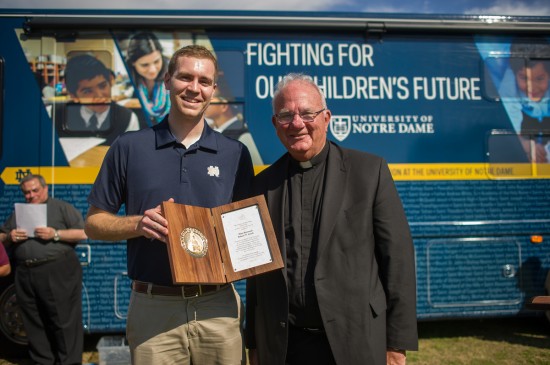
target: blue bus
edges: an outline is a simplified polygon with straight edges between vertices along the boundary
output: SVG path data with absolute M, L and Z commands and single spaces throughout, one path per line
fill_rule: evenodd
M 2 10 L 0 16 L 0 142 L 0 222 L 4 222 L 22 197 L 17 183 L 28 173 L 39 173 L 47 179 L 52 196 L 70 202 L 86 215 L 88 195 L 108 146 L 108 135 L 70 127 L 70 108 L 80 108 L 78 100 L 65 89 L 65 65 L 73 56 L 91 54 L 112 71 L 110 99 L 133 112 L 138 121 L 133 128 L 148 128 L 163 118 L 154 107 L 166 94 L 153 94 L 134 67 L 132 43 L 144 32 L 159 42 L 162 55 L 168 58 L 176 49 L 189 44 L 203 44 L 215 53 L 220 63 L 219 96 L 210 108 L 225 104 L 247 128 L 249 149 L 256 151 L 255 164 L 257 171 L 274 162 L 284 151 L 271 126 L 271 99 L 274 85 L 283 74 L 300 71 L 312 75 L 325 93 L 332 116 L 328 138 L 344 146 L 377 154 L 387 159 L 406 211 L 414 239 L 419 320 L 528 315 L 541 314 L 524 308 L 529 297 L 545 294 L 550 263 L 550 135 L 549 124 L 550 17 L 438 16 L 288 12 L 122 11 Z M 87 332 L 124 332 L 131 285 L 126 273 L 126 243 L 88 240 L 76 246 L 83 270 L 83 323 Z M 11 276 L 0 281 L 0 334 L 17 345 L 25 345 L 25 333 L 19 317 Z M 242 295 L 246 282 L 240 280 L 235 286 Z M 215 124 L 214 114 L 208 120 Z

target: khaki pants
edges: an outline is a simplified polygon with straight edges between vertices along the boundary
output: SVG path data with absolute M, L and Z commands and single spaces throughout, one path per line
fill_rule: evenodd
M 237 365 L 246 363 L 242 334 L 243 316 L 242 303 L 232 284 L 217 291 L 191 298 L 142 294 L 132 291 L 127 322 L 127 335 L 132 357 L 132 364 L 139 365 L 185 364 L 204 365 L 216 364 L 225 365 Z

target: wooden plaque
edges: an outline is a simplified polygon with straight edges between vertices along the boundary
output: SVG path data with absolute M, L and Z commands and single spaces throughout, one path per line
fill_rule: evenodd
M 210 209 L 168 202 L 162 202 L 163 213 L 168 222 L 169 236 L 168 250 L 173 280 L 173 284 L 221 284 L 238 280 L 281 268 L 284 266 L 265 200 L 263 195 L 253 197 Z

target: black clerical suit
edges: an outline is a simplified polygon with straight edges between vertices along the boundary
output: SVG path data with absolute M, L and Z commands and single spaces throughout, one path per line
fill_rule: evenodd
M 311 216 L 314 230 L 312 241 L 316 247 L 312 277 L 304 280 L 313 284 L 321 321 L 319 328 L 327 338 L 336 363 L 340 365 L 381 365 L 386 363 L 386 347 L 408 350 L 417 350 L 416 299 L 416 285 L 413 247 L 408 225 L 401 203 L 387 165 L 383 159 L 373 155 L 340 147 L 330 142 L 321 196 L 316 198 L 319 203 L 317 224 L 314 211 Z M 290 324 L 307 327 L 315 323 L 315 316 L 295 316 L 289 313 L 289 281 L 295 281 L 295 268 L 287 269 L 288 265 L 295 265 L 288 260 L 289 229 L 284 225 L 289 222 L 287 204 L 292 195 L 289 191 L 289 177 L 291 169 L 291 157 L 287 153 L 256 177 L 253 192 L 265 195 L 282 256 L 285 261 L 285 269 L 250 278 L 247 283 L 246 343 L 248 348 L 257 349 L 260 365 L 285 365 Z M 294 279 L 289 279 L 287 271 L 294 274 Z M 306 306 L 306 313 L 315 313 Z

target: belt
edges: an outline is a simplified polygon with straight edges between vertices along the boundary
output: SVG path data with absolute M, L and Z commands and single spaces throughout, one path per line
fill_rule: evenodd
M 18 265 L 21 265 L 30 268 L 42 265 L 56 260 L 65 256 L 69 251 L 57 255 L 55 256 L 43 258 L 36 258 L 18 261 Z
M 172 286 L 174 287 L 156 285 L 149 283 L 137 281 L 132 281 L 132 290 L 139 293 L 154 295 L 173 296 L 181 296 L 184 298 L 198 297 L 198 296 L 212 292 L 214 292 L 226 287 L 229 284 L 219 285 L 194 285 Z

